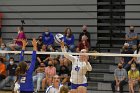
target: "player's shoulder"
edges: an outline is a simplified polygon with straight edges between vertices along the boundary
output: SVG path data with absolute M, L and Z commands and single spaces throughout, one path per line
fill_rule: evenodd
M 73 56 L 74 59 L 77 60 L 80 58 L 77 56 Z
M 46 93 L 49 93 L 53 87 L 52 85 L 50 86 L 46 89 Z

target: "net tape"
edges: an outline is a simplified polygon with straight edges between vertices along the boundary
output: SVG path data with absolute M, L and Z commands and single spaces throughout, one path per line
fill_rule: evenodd
M 96 56 L 111 56 L 114 57 L 112 56 L 116 57 L 114 56 L 119 57 L 140 57 L 140 54 L 126 54 L 112 53 L 75 53 L 71 52 L 73 53 L 69 52 L 43 52 L 37 51 L 37 54 L 45 54 L 58 55 L 63 55 L 67 54 L 76 55 L 83 55 Z M 0 53 L 7 53 L 11 54 L 14 53 L 18 54 L 22 52 L 20 51 L 2 51 L 1 49 Z M 25 51 L 24 54 L 32 54 L 32 51 Z

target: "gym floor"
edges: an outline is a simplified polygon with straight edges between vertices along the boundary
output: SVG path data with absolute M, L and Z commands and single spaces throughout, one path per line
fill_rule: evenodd
M 0 91 L 0 93 L 11 93 L 11 91 Z

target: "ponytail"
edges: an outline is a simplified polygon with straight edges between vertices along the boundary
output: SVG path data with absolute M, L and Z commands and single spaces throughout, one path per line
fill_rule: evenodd
M 24 62 L 20 62 L 16 70 L 16 76 L 20 76 L 25 75 L 27 70 L 28 70 L 28 67 L 26 63 Z

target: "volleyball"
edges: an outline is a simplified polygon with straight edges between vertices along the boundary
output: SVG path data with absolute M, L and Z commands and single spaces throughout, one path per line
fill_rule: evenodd
M 59 33 L 55 35 L 54 39 L 57 44 L 61 44 L 59 43 L 64 40 L 64 36 L 61 34 Z

